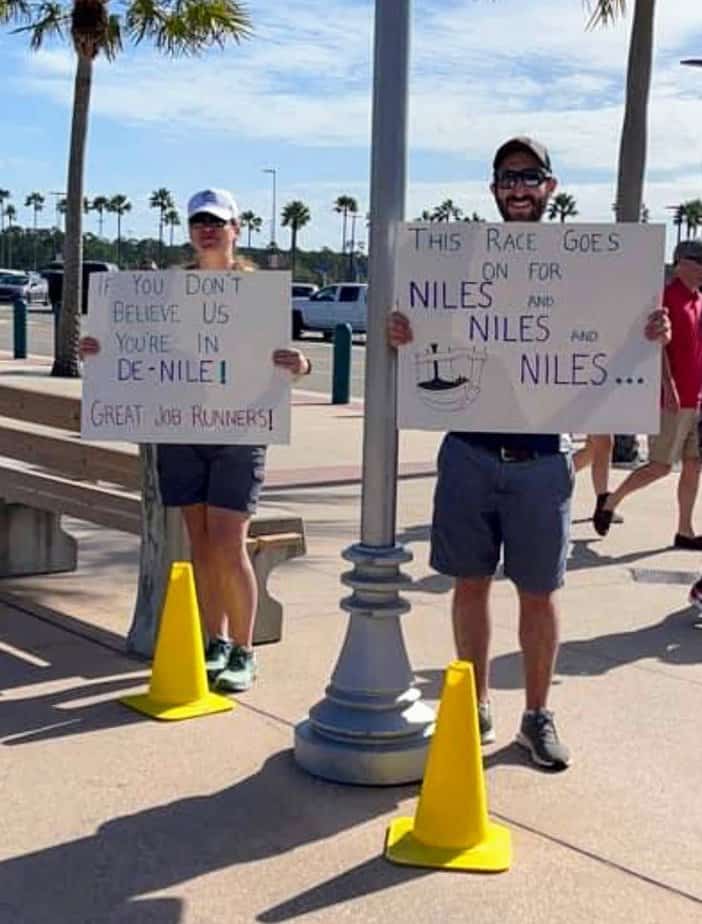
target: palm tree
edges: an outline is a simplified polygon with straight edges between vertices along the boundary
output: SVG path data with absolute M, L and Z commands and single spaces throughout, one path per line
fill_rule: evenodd
M 673 223 L 677 230 L 677 239 L 676 243 L 679 244 L 681 240 L 682 231 L 682 227 L 685 220 L 685 204 L 681 204 L 674 208 Z
M 563 192 L 554 196 L 549 205 L 548 210 L 548 218 L 551 220 L 559 219 L 561 223 L 565 222 L 566 218 L 578 216 L 575 198 L 567 193 Z
M 295 267 L 297 244 L 297 236 L 299 229 L 305 226 L 310 220 L 310 211 L 306 204 L 298 200 L 293 200 L 285 205 L 281 214 L 281 222 L 283 227 L 290 227 L 291 231 L 291 244 L 290 251 L 291 271 L 293 280 L 295 276 Z
M 169 246 L 173 248 L 174 240 L 174 231 L 176 227 L 180 226 L 181 223 L 178 211 L 173 207 L 166 211 L 163 218 L 164 225 L 169 227 L 170 231 L 169 236 Z
M 688 238 L 697 238 L 698 230 L 702 222 L 702 201 L 698 198 L 684 203 L 682 207 Z
M 130 211 L 132 207 L 127 197 L 122 194 L 116 194 L 110 198 L 106 209 L 111 213 L 116 214 L 117 218 L 117 265 L 120 266 L 121 262 L 121 219 L 124 214 Z
M 240 223 L 241 227 L 246 228 L 248 233 L 247 242 L 247 248 L 251 250 L 251 237 L 252 233 L 260 233 L 263 223 L 263 219 L 255 214 L 252 210 L 245 210 L 240 215 Z
M 151 41 L 159 52 L 171 56 L 200 53 L 231 39 L 238 41 L 250 33 L 250 19 L 240 0 L 150 0 L 127 0 L 111 13 L 108 0 L 55 0 L 51 2 L 31 3 L 26 0 L 0 0 L 0 23 L 11 22 L 20 24 L 20 31 L 29 32 L 32 50 L 40 49 L 46 36 L 70 37 L 77 59 L 74 88 L 67 189 L 68 205 L 64 246 L 64 295 L 52 375 L 79 377 L 78 348 L 80 327 L 82 244 L 82 215 L 85 151 L 94 62 L 100 52 L 111 61 L 127 41 L 136 46 L 144 40 Z
M 461 221 L 468 222 L 483 222 L 487 221 L 476 212 L 474 210 L 469 218 L 469 216 L 464 216 Z
M 12 269 L 12 237 L 13 239 L 12 231 L 13 223 L 16 218 L 16 209 L 12 204 L 8 204 L 4 210 L 4 218 L 6 218 L 8 223 L 7 248 L 7 259 L 8 267 Z
M 655 6 L 657 0 L 634 0 L 634 10 L 628 57 L 624 116 L 619 151 L 616 205 L 616 217 L 618 221 L 635 222 L 640 221 L 647 150 L 648 103 L 650 91 L 653 51 Z M 590 21 L 590 26 L 609 23 L 624 15 L 626 8 L 626 0 L 587 0 L 593 11 Z M 638 441 L 635 436 L 616 435 L 613 456 L 614 461 L 625 462 L 635 461 L 638 456 Z
M 655 5 L 657 0 L 635 0 L 633 21 L 628 55 L 626 97 L 623 124 L 620 142 L 616 206 L 617 220 L 635 222 L 640 221 L 644 177 L 647 151 L 647 126 L 653 50 Z M 611 23 L 626 12 L 626 0 L 591 0 L 590 5 L 594 7 L 590 22 L 591 26 Z
M 46 198 L 37 192 L 33 192 L 26 197 L 25 203 L 25 207 L 30 207 L 33 211 L 33 269 L 37 270 L 37 222 L 38 214 L 42 209 Z
M 98 236 L 103 237 L 103 230 L 104 212 L 110 210 L 108 209 L 109 203 L 109 199 L 104 196 L 97 196 L 92 199 L 89 208 L 94 211 L 98 212 Z
M 432 213 L 432 220 L 437 221 L 451 221 L 451 219 L 460 220 L 462 217 L 462 210 L 456 206 L 452 199 L 446 199 L 435 208 Z
M 165 188 L 159 188 L 152 193 L 149 202 L 149 207 L 159 209 L 159 257 L 158 262 L 161 266 L 163 262 L 163 240 L 164 218 L 166 212 L 175 207 L 173 197 L 171 192 Z
M 433 221 L 433 213 L 426 209 L 421 212 L 420 216 L 415 220 L 419 221 Z
M 358 205 L 357 201 L 354 197 L 347 195 L 340 195 L 336 200 L 334 206 L 334 211 L 343 215 L 342 225 L 342 243 L 341 250 L 342 256 L 346 250 L 347 217 L 349 213 L 354 213 L 358 212 Z

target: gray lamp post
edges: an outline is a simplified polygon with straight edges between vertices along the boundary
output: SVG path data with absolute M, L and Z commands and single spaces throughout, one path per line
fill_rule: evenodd
M 276 242 L 276 188 L 277 172 L 275 168 L 264 168 L 262 172 L 272 175 L 272 206 L 271 229 L 271 249 L 274 249 Z
M 398 617 L 411 607 L 398 593 L 411 582 L 399 569 L 412 555 L 395 542 L 397 452 L 395 357 L 386 342 L 386 318 L 394 297 L 394 225 L 404 218 L 406 183 L 407 128 L 407 96 L 410 24 L 410 0 L 376 0 L 371 178 L 371 219 L 363 461 L 361 541 L 343 551 L 343 558 L 354 565 L 341 579 L 353 592 L 340 603 L 349 616 L 347 634 L 324 698 L 310 709 L 309 718 L 295 727 L 295 759 L 308 772 L 334 781 L 361 784 L 397 784 L 421 779 L 435 716 L 415 686 Z

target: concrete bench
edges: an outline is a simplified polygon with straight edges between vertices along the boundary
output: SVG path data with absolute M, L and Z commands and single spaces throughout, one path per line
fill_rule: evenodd
M 151 490 L 149 510 L 142 505 L 141 486 L 144 461 L 133 444 L 97 444 L 79 439 L 80 397 L 46 390 L 59 388 L 66 380 L 44 380 L 40 386 L 0 383 L 0 578 L 71 571 L 77 567 L 77 542 L 62 528 L 61 519 L 64 515 L 140 536 L 142 543 L 138 597 L 127 647 L 145 656 L 151 653 L 170 560 L 190 558 L 180 513 L 163 509 Z M 257 579 L 259 600 L 254 640 L 256 644 L 280 640 L 282 633 L 282 605 L 268 593 L 267 582 L 272 569 L 281 562 L 305 553 L 303 519 L 272 507 L 252 517 L 247 545 Z M 73 391 L 78 383 L 68 382 Z M 152 470 L 149 481 L 156 481 Z

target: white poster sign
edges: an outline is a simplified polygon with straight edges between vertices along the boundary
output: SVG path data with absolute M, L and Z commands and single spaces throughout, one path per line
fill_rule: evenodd
M 644 339 L 645 318 L 660 303 L 663 280 L 665 227 L 645 224 L 414 223 L 401 226 L 398 244 L 397 308 L 409 317 L 415 340 L 400 350 L 398 381 L 398 425 L 403 428 L 524 433 L 636 433 L 659 432 L 660 347 Z
M 272 351 L 290 343 L 290 274 L 286 272 L 226 272 L 170 270 L 161 272 L 128 272 L 94 274 L 90 280 L 88 327 L 90 335 L 100 340 L 100 353 L 85 360 L 81 434 L 88 439 L 162 443 L 269 444 L 290 442 L 290 374 L 273 366 Z

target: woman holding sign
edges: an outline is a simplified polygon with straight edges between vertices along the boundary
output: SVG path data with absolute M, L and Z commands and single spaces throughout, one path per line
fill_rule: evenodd
M 265 447 L 250 445 L 203 445 L 163 444 L 158 447 L 159 486 L 164 505 L 181 508 L 189 536 L 199 603 L 207 636 L 206 667 L 210 683 L 218 689 L 229 692 L 240 692 L 250 688 L 255 677 L 256 665 L 252 645 L 257 599 L 256 578 L 246 550 L 246 541 L 250 517 L 255 511 L 264 476 Z M 193 195 L 187 204 L 190 240 L 196 254 L 196 262 L 191 268 L 211 271 L 248 270 L 254 268 L 234 255 L 240 228 L 236 203 L 229 192 L 219 189 L 207 189 Z M 283 348 L 273 352 L 272 363 L 297 377 L 311 372 L 311 362 L 299 350 Z M 94 338 L 85 336 L 80 343 L 81 355 L 87 357 L 98 352 L 101 344 Z

